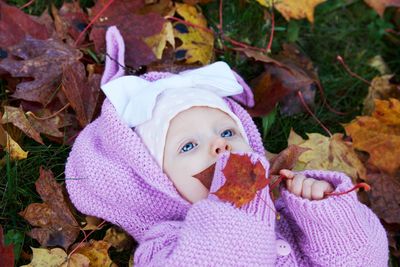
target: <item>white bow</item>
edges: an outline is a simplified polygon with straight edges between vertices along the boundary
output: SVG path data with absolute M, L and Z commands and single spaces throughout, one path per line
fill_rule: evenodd
M 233 73 L 229 67 L 225 62 L 217 62 L 194 70 L 190 70 L 151 82 L 137 76 L 123 76 L 113 80 L 101 86 L 101 88 L 115 108 L 118 114 L 129 127 L 134 127 L 151 119 L 153 110 L 156 103 L 157 96 L 169 88 L 197 88 L 211 91 L 222 97 L 239 94 L 243 92 L 243 88 L 237 81 Z

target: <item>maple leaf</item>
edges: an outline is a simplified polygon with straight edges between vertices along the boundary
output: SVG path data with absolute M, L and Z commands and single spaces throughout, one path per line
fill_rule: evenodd
M 384 75 L 382 76 L 378 76 L 373 79 L 369 88 L 368 94 L 364 100 L 363 106 L 364 104 L 363 113 L 365 115 L 370 115 L 375 108 L 374 101 L 375 99 L 386 100 L 390 98 L 396 98 L 400 99 L 400 84 L 396 84 L 392 81 L 393 75 Z
M 350 176 L 353 180 L 355 182 L 358 177 L 365 179 L 366 177 L 366 170 L 363 164 L 358 157 L 351 143 L 343 141 L 343 134 L 334 134 L 331 138 L 315 133 L 307 134 L 308 140 L 303 139 L 292 130 L 288 139 L 288 145 L 297 145 L 303 148 L 308 148 L 309 150 L 302 153 L 299 158 L 293 170 L 315 169 L 320 170 L 330 170 L 343 172 Z
M 368 174 L 366 181 L 370 184 L 373 189 L 367 193 L 370 203 L 371 208 L 377 215 L 388 223 L 400 223 L 400 177 L 393 177 L 387 174 L 377 173 Z
M 250 55 L 259 61 L 264 62 L 265 71 L 260 75 L 251 81 L 254 94 L 255 106 L 251 109 L 247 109 L 251 116 L 256 117 L 264 116 L 273 110 L 278 102 L 282 102 L 282 113 L 286 115 L 291 115 L 303 111 L 304 107 L 298 97 L 298 91 L 301 91 L 305 101 L 309 105 L 313 105 L 315 94 L 315 90 L 316 86 L 319 81 L 316 71 L 310 59 L 299 51 L 294 45 L 284 45 L 283 49 L 275 59 L 271 59 L 267 56 L 263 56 L 257 53 L 250 53 L 245 50 L 246 55 Z
M 177 60 L 184 60 L 189 64 L 199 62 L 204 65 L 209 64 L 213 57 L 214 35 L 211 33 L 199 28 L 187 26 L 179 22 L 174 22 L 174 30 L 175 38 L 182 40 L 182 45 L 177 47 L 175 52 Z M 196 9 L 196 7 L 185 4 L 176 3 L 176 12 L 188 22 L 195 25 L 205 28 L 207 28 L 207 22 L 203 14 Z
M 38 39 L 46 39 L 50 37 L 48 32 L 46 26 L 39 23 L 34 20 L 28 15 L 18 8 L 7 5 L 4 1 L 0 1 L 0 47 L 5 48 L 16 44 L 20 42 L 27 35 L 31 36 Z
M 53 39 L 39 40 L 27 36 L 22 42 L 15 46 L 9 48 L 10 54 L 24 60 L 17 60 L 9 56 L 0 62 L 0 68 L 8 72 L 14 77 L 33 77 L 34 81 L 28 81 L 22 82 L 17 85 L 16 90 L 12 96 L 15 98 L 42 103 L 45 107 L 52 99 L 52 95 L 55 93 L 60 82 L 63 66 L 78 61 L 82 55 L 80 51 L 68 46 L 61 42 Z
M 364 0 L 364 2 L 374 9 L 381 17 L 383 17 L 385 9 L 388 7 L 400 7 L 400 1 L 398 0 Z
M 254 165 L 248 155 L 240 155 L 231 153 L 225 167 L 222 171 L 226 179 L 224 185 L 217 190 L 214 194 L 222 200 L 232 202 L 237 208 L 251 201 L 255 197 L 257 192 L 265 187 L 269 184 L 269 179 L 266 178 L 266 172 L 262 164 L 258 159 Z
M 95 22 L 90 35 L 90 39 L 94 41 L 95 47 L 97 52 L 105 52 L 105 35 L 106 31 L 109 26 L 116 26 L 121 33 L 125 44 L 125 64 L 134 68 L 142 65 L 146 65 L 156 60 L 156 57 L 151 49 L 143 40 L 143 38 L 153 36 L 160 33 L 163 29 L 165 20 L 161 15 L 156 13 L 140 14 L 141 9 L 144 5 L 144 1 L 115 0 Z M 96 5 L 91 9 L 90 20 L 93 20 L 102 9 L 108 4 L 109 0 L 101 0 L 96 2 Z
M 294 19 L 298 19 L 307 18 L 312 24 L 314 21 L 314 11 L 315 7 L 321 3 L 325 2 L 327 0 L 257 0 L 257 2 L 264 6 L 268 7 L 272 7 L 272 6 L 278 10 L 286 20 Z
M 76 62 L 69 65 L 64 68 L 62 80 L 62 89 L 69 102 L 76 113 L 77 118 L 81 126 L 84 127 L 92 121 L 95 111 L 97 105 L 100 99 L 100 85 L 101 75 L 97 74 L 93 74 L 86 78 L 86 74 L 84 65 L 80 62 Z
M 349 123 L 345 125 L 345 128 L 347 135 L 351 136 L 355 148 L 369 153 L 368 163 L 382 171 L 393 175 L 399 170 L 400 166 L 400 101 L 396 99 L 392 98 L 389 100 L 375 100 L 375 109 L 371 116 L 362 116 L 358 117 Z
M 3 229 L 1 225 L 0 226 L 0 262 L 1 266 L 13 267 L 14 265 L 14 251 L 13 244 L 11 244 L 7 246 L 5 246 L 4 242 L 3 233 Z
M 170 43 L 172 47 L 175 47 L 175 43 L 172 24 L 171 22 L 166 22 L 163 27 L 163 29 L 160 33 L 153 36 L 148 37 L 144 38 L 144 41 L 152 50 L 157 59 L 161 59 L 165 48 L 168 41 Z
M 112 246 L 109 243 L 102 240 L 98 241 L 93 239 L 88 242 L 77 244 L 76 244 L 71 248 L 75 249 L 76 248 L 76 253 L 78 253 L 87 257 L 90 261 L 90 266 L 107 266 L 116 267 L 115 263 L 113 263 L 108 254 L 108 249 Z M 77 249 L 76 247 L 77 245 L 78 247 Z
M 51 171 L 44 170 L 41 166 L 40 171 L 40 176 L 35 184 L 37 192 L 39 193 L 44 202 L 45 203 L 32 203 L 23 211 L 18 213 L 32 225 L 40 228 L 34 228 L 27 234 L 39 241 L 42 246 L 61 246 L 67 249 L 71 243 L 75 241 L 79 233 L 79 226 L 75 219 L 63 194 L 62 186 L 56 182 Z

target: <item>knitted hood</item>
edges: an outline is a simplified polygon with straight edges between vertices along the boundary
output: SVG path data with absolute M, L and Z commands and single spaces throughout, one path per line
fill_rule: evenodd
M 181 197 L 170 180 L 158 165 L 134 130 L 126 125 L 118 116 L 115 109 L 109 101 L 105 98 L 100 116 L 94 121 L 84 128 L 75 141 L 67 161 L 65 170 L 67 191 L 73 204 L 80 212 L 101 218 L 121 227 L 130 234 L 140 243 L 144 233 L 149 227 L 162 221 L 173 220 L 183 220 L 191 204 Z M 108 55 L 102 80 L 102 84 L 120 76 L 124 75 L 124 44 L 121 36 L 114 26 L 108 30 L 106 38 Z M 264 155 L 264 149 L 260 135 L 254 123 L 248 113 L 232 99 L 224 98 L 232 111 L 241 121 L 246 132 L 250 144 L 255 152 Z M 243 94 L 232 97 L 237 101 L 248 106 L 254 105 L 253 94 L 241 77 L 235 74 L 239 83 L 245 88 Z M 142 76 L 146 80 L 152 81 L 169 76 L 170 73 L 151 72 Z

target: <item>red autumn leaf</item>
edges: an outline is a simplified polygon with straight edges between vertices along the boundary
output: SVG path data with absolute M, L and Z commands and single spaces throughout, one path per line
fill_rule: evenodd
M 62 69 L 64 65 L 72 64 L 80 59 L 82 55 L 80 51 L 74 48 L 70 47 L 59 41 L 53 39 L 41 40 L 34 39 L 29 36 L 19 44 L 9 49 L 11 54 L 24 60 L 18 60 L 14 59 L 10 56 L 0 62 L 0 68 L 8 72 L 14 77 L 33 77 L 34 81 L 27 81 L 19 83 L 16 87 L 16 90 L 12 96 L 15 98 L 41 103 L 46 106 L 51 100 L 61 82 Z
M 37 39 L 46 39 L 50 37 L 48 32 L 46 26 L 39 23 L 34 20 L 28 15 L 21 10 L 16 7 L 9 6 L 2 1 L 0 1 L 0 47 L 4 48 L 10 46 L 14 45 L 20 42 L 27 34 Z
M 250 157 L 246 155 L 230 154 L 230 156 L 225 167 L 222 171 L 226 179 L 225 184 L 214 194 L 222 200 L 228 201 L 239 207 L 251 201 L 255 197 L 257 192 L 267 186 L 270 180 L 266 178 L 266 172 L 263 166 L 258 159 L 255 165 L 251 161 Z
M 151 48 L 143 41 L 143 38 L 158 34 L 162 31 L 165 20 L 161 15 L 156 13 L 140 14 L 144 1 L 138 0 L 134 1 L 120 0 L 115 0 L 95 22 L 90 35 L 90 39 L 94 41 L 95 47 L 98 52 L 105 52 L 105 32 L 109 26 L 116 26 L 121 33 L 125 43 L 125 65 L 132 67 L 138 67 L 142 65 L 146 65 L 157 60 Z M 99 0 L 92 9 L 90 18 L 91 22 L 96 16 L 110 1 L 108 0 Z
M 14 267 L 14 255 L 13 244 L 11 244 L 7 246 L 5 246 L 3 236 L 3 230 L 1 224 L 0 227 L 0 266 Z
M 215 166 L 216 164 L 214 163 L 207 168 L 201 172 L 193 176 L 194 177 L 200 180 L 201 183 L 208 189 L 210 189 L 211 185 L 215 170 Z
M 69 102 L 76 113 L 77 118 L 81 126 L 84 127 L 92 121 L 95 111 L 97 105 L 99 101 L 100 91 L 100 83 L 101 75 L 97 74 L 91 74 L 87 79 L 84 65 L 80 62 L 76 62 L 66 67 L 63 72 L 62 85 L 62 89 Z

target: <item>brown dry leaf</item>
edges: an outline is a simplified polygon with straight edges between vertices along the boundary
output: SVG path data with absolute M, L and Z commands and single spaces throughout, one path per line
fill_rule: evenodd
M 300 19 L 307 18 L 312 24 L 314 21 L 314 11 L 315 7 L 321 3 L 325 2 L 327 0 L 257 0 L 257 2 L 264 6 L 269 7 L 274 6 L 282 15 L 286 20 L 295 19 Z
M 102 239 L 106 242 L 107 242 L 113 246 L 118 251 L 126 250 L 130 248 L 133 242 L 133 239 L 125 232 L 121 230 L 114 226 L 107 230 L 104 238 Z
M 53 3 L 51 6 L 51 13 L 54 19 L 54 26 L 58 37 L 62 40 L 66 40 L 68 44 L 72 45 L 78 37 L 83 29 L 87 26 L 88 20 L 87 16 L 80 7 L 78 1 L 74 1 L 71 3 L 64 2 L 62 7 L 58 10 Z M 83 37 L 81 41 L 84 41 Z
M 34 128 L 39 132 L 51 137 L 56 137 L 60 138 L 65 135 L 59 129 L 69 124 L 65 122 L 64 115 L 60 114 L 55 116 L 51 116 L 53 114 L 47 109 L 43 109 L 35 113 L 30 111 L 26 112 L 26 116 L 33 128 Z M 52 118 L 47 118 L 50 116 Z
M 79 233 L 79 226 L 75 219 L 63 194 L 62 186 L 56 182 L 51 171 L 44 170 L 42 166 L 40 169 L 40 176 L 35 184 L 37 192 L 39 193 L 44 202 L 45 203 L 32 203 L 23 211 L 19 213 L 22 216 L 33 226 L 40 227 L 38 228 L 33 228 L 28 234 L 33 238 L 37 239 L 42 246 L 61 246 L 67 249 L 76 239 Z
M 102 240 L 98 241 L 93 239 L 88 242 L 84 243 L 76 244 L 74 244 L 80 247 L 76 249 L 76 252 L 85 256 L 90 260 L 90 266 L 96 266 L 100 267 L 105 266 L 112 266 L 116 267 L 115 263 L 113 263 L 108 254 L 108 250 L 111 246 L 112 245 Z
M 93 266 L 90 264 L 90 260 L 87 257 L 83 255 L 78 253 L 73 253 L 68 259 L 68 261 L 63 263 L 60 267 L 88 267 Z
M 65 67 L 63 71 L 62 84 L 62 89 L 64 93 L 75 112 L 81 127 L 85 127 L 89 123 L 92 121 L 96 108 L 98 104 L 100 93 L 100 85 L 101 75 L 97 74 L 93 74 L 86 79 L 86 73 L 84 65 L 80 62 L 76 62 Z
M 85 225 L 83 229 L 82 227 L 82 230 L 97 230 L 102 228 L 101 226 L 100 228 L 98 227 L 103 221 L 104 220 L 93 216 L 87 216 L 89 215 L 85 216 L 86 224 L 82 223 Z
M 364 0 L 364 2 L 374 9 L 382 18 L 384 13 L 384 12 L 387 7 L 400 7 L 400 1 L 398 0 Z
M 10 49 L 10 54 L 24 60 L 18 60 L 14 59 L 10 56 L 0 61 L 0 68 L 8 72 L 14 77 L 33 77 L 34 81 L 27 81 L 19 83 L 16 88 L 17 88 L 12 97 L 41 103 L 45 106 L 50 102 L 60 83 L 63 66 L 71 64 L 79 60 L 82 55 L 80 51 L 74 48 L 70 47 L 59 41 L 53 39 L 41 40 L 34 39 L 28 36 L 19 44 Z
M 23 40 L 23 38 L 27 35 L 31 36 L 38 39 L 46 39 L 50 37 L 49 33 L 45 26 L 32 19 L 32 17 L 28 15 L 18 8 L 16 7 L 7 5 L 4 1 L 0 1 L 0 47 L 5 48 L 16 44 Z
M 0 146 L 3 147 L 5 151 L 10 154 L 10 159 L 13 160 L 21 160 L 27 158 L 28 152 L 25 152 L 11 136 L 5 130 L 1 124 L 0 125 Z
M 400 223 L 400 177 L 395 177 L 385 174 L 377 173 L 372 174 L 368 174 L 366 182 L 367 181 L 373 189 L 366 193 L 368 194 L 372 209 L 377 215 L 388 223 Z
M 41 144 L 44 144 L 39 132 L 33 127 L 27 118 L 24 111 L 23 112 L 22 108 L 18 108 L 10 106 L 4 106 L 4 113 L 2 118 L 1 119 L 0 123 L 3 124 L 7 123 L 11 123 L 20 129 L 28 136 L 33 139 L 37 142 Z
M 181 23 L 177 22 L 174 25 L 174 36 L 182 41 L 182 45 L 176 48 L 176 60 L 185 60 L 189 64 L 199 62 L 204 65 L 206 65 L 210 63 L 214 56 L 213 52 L 214 42 L 214 35 L 211 33 L 199 28 L 191 27 Z M 176 3 L 176 11 L 185 21 L 202 27 L 207 29 L 207 21 L 201 12 L 194 6 L 184 4 Z
M 292 144 L 287 147 L 287 148 L 280 152 L 280 153 L 270 160 L 270 165 L 269 174 L 272 175 L 278 175 L 280 170 L 283 169 L 288 169 L 290 170 L 294 168 L 301 154 L 310 149 L 304 148 L 297 145 Z
M 400 101 L 396 99 L 392 98 L 389 100 L 375 100 L 375 110 L 371 116 L 362 116 L 358 117 L 351 122 L 345 125 L 346 134 L 352 137 L 354 148 L 368 152 L 370 156 L 367 162 L 383 172 L 394 175 L 399 170 L 400 166 Z
M 319 81 L 316 71 L 311 61 L 307 56 L 303 54 L 293 45 L 284 45 L 281 53 L 277 56 L 277 60 L 272 60 L 268 57 L 259 55 L 253 53 L 253 57 L 260 61 L 264 62 L 265 71 L 251 82 L 254 94 L 255 104 L 253 108 L 248 110 L 251 116 L 256 117 L 264 116 L 273 110 L 278 102 L 282 102 L 281 112 L 286 115 L 291 115 L 303 111 L 304 108 L 298 96 L 298 90 L 302 93 L 304 99 L 307 105 L 311 106 L 314 105 L 315 89 Z
M 370 85 L 368 94 L 364 100 L 364 104 L 363 115 L 370 115 L 375 108 L 374 99 L 387 100 L 390 98 L 395 98 L 400 99 L 400 84 L 396 84 L 390 81 L 394 75 L 385 75 L 381 76 L 377 76 L 372 80 Z
M 306 134 L 309 138 L 308 140 L 304 140 L 292 130 L 291 131 L 288 141 L 289 145 L 295 144 L 303 148 L 310 149 L 301 154 L 293 170 L 315 169 L 318 170 L 325 170 L 340 171 L 345 173 L 353 179 L 354 183 L 359 176 L 362 180 L 366 178 L 366 169 L 358 157 L 351 143 L 343 141 L 343 134 L 336 133 L 330 138 L 316 133 Z

